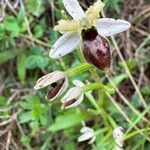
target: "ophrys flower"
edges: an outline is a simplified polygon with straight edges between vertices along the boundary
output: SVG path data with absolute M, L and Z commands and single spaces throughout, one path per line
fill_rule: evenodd
M 72 108 L 77 106 L 82 102 L 84 97 L 84 92 L 83 94 L 82 88 L 78 87 L 74 87 L 70 89 L 69 89 L 67 93 L 65 95 L 61 100 L 62 104 L 62 108 Z
M 130 27 L 130 23 L 128 21 L 122 20 L 117 20 L 110 18 L 102 18 L 98 19 L 100 11 L 103 9 L 104 5 L 105 4 L 100 1 L 102 0 L 97 0 L 94 4 L 88 8 L 86 12 L 83 11 L 77 0 L 63 0 L 64 5 L 67 11 L 73 19 L 71 20 L 60 20 L 55 28 L 57 30 L 62 33 L 63 33 L 63 36 L 58 39 L 52 48 L 49 55 L 53 58 L 58 58 L 63 56 L 71 52 L 77 48 L 82 42 L 83 46 L 83 53 L 86 59 L 89 63 L 91 63 L 100 69 L 105 70 L 110 67 L 111 61 L 111 57 L 110 46 L 108 41 L 106 37 L 109 36 L 122 32 L 126 30 Z
M 123 150 L 124 138 L 124 129 L 120 126 L 116 127 L 113 131 L 113 136 L 116 143 L 116 148 L 115 146 L 114 150 Z
M 49 86 L 48 93 L 47 91 L 46 99 L 50 100 L 51 101 L 60 96 L 64 93 L 68 86 L 68 80 L 64 72 L 59 71 L 55 71 L 53 72 L 48 74 L 44 76 L 39 79 L 38 80 L 35 86 L 34 87 L 35 90 L 38 90 L 46 87 Z
M 92 144 L 95 140 L 96 138 L 94 132 L 94 130 L 92 128 L 85 126 L 83 127 L 82 127 L 80 131 L 81 133 L 82 134 L 78 137 L 78 141 L 80 142 L 84 141 L 88 141 L 88 144 Z

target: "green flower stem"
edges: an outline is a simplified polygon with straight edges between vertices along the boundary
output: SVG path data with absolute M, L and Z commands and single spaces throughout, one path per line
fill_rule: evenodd
M 104 116 L 106 116 L 106 112 L 105 111 L 102 107 L 100 109 L 100 107 L 92 95 L 91 92 L 87 91 L 89 92 L 85 92 L 85 94 L 90 102 L 95 108 L 98 113 L 101 114 L 102 117 L 104 121 L 104 124 L 107 126 L 105 127 L 109 127 L 109 124 L 106 117 Z
M 97 136 L 101 134 L 103 134 L 109 130 L 109 128 L 105 127 L 104 128 L 100 128 L 102 129 L 97 130 L 93 133 L 95 133 L 95 136 Z
M 104 121 L 105 126 L 111 128 L 110 123 L 109 125 L 109 120 L 108 118 L 109 114 L 107 114 L 107 113 L 102 107 L 102 105 L 99 106 L 97 102 L 94 98 L 90 92 L 90 96 L 91 95 L 90 97 L 87 96 L 89 100 L 91 103 L 101 115 Z M 99 83 L 100 79 L 99 76 L 96 71 L 94 67 L 93 67 L 89 69 L 95 80 L 95 81 Z M 82 63 L 86 63 L 86 61 L 82 53 L 82 43 L 81 43 L 79 48 L 77 52 L 78 52 L 78 55 Z M 100 91 L 97 92 L 99 92 L 98 95 L 99 93 L 99 97 L 100 99 Z M 89 92 L 85 92 L 88 93 L 89 93 Z M 112 119 L 113 121 L 113 118 Z
M 95 83 L 89 84 L 84 86 L 83 89 L 84 92 L 91 91 L 99 89 L 104 90 L 102 91 L 107 92 L 113 94 L 115 92 L 114 89 L 108 87 L 99 82 L 100 83 Z
M 137 134 L 141 134 L 145 132 L 146 131 L 150 131 L 150 128 L 145 128 L 143 129 L 137 130 L 127 134 L 125 137 L 125 140 L 127 140 L 131 138 Z
M 79 74 L 91 69 L 92 67 L 93 69 L 93 66 L 87 63 L 84 63 L 76 67 L 70 69 L 65 72 L 68 77 L 71 77 Z
M 99 113 L 99 109 L 100 109 L 97 103 L 91 93 L 92 92 L 85 92 L 86 97 L 87 97 L 93 106 L 94 106 L 98 113 Z

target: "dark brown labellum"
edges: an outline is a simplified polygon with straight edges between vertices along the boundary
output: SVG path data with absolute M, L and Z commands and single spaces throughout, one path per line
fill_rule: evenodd
M 109 42 L 106 38 L 99 35 L 96 29 L 94 28 L 90 28 L 92 29 L 84 30 L 82 31 L 83 43 L 84 48 L 83 52 L 84 56 L 88 62 L 92 64 L 98 68 L 105 71 L 108 71 L 109 67 L 110 69 L 111 61 L 111 57 L 110 46 Z
M 55 83 L 51 84 L 51 85 L 47 93 L 47 99 L 51 99 L 55 97 L 62 87 L 65 81 L 65 79 L 62 80 L 57 83 Z
M 72 99 L 64 103 L 63 106 L 64 108 L 76 102 L 78 100 L 74 98 L 75 99 Z

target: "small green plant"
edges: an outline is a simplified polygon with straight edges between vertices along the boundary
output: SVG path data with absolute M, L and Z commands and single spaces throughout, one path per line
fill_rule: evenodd
M 149 98 L 150 94 L 149 81 L 149 35 L 147 31 L 148 27 L 148 10 L 145 1 L 141 2 L 116 0 L 98 0 L 94 1 L 60 0 L 15 0 L 11 1 L 7 0 L 1 0 L 0 3 L 0 108 L 0 139 L 1 149 L 25 149 L 30 150 L 34 149 L 47 150 L 59 149 L 70 150 L 82 149 L 103 150 L 127 150 L 132 149 L 149 150 L 149 133 L 150 129 L 149 124 L 149 115 L 150 105 Z M 128 30 L 131 25 L 128 21 L 120 19 L 106 18 L 105 17 L 125 18 L 132 23 L 132 27 Z M 113 37 L 116 33 L 118 36 Z M 134 7 L 138 4 L 138 7 Z

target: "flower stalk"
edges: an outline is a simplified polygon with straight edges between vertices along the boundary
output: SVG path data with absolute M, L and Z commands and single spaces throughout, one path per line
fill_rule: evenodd
M 99 82 L 98 84 L 97 82 L 95 83 L 89 84 L 84 86 L 83 89 L 84 92 L 96 90 L 101 89 L 105 91 L 106 92 L 113 94 L 115 92 L 114 89 L 110 88 L 107 86 L 106 86 Z
M 70 69 L 65 72 L 65 73 L 68 77 L 72 77 L 79 74 L 91 69 L 92 67 L 93 69 L 93 65 L 86 63 L 82 63 L 82 64 L 76 67 Z

